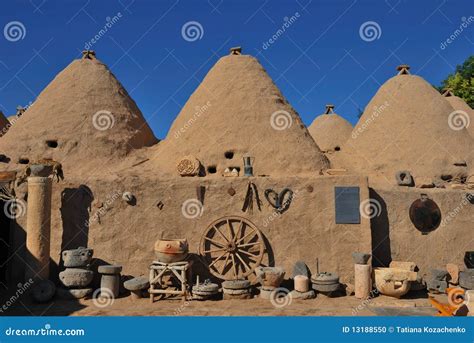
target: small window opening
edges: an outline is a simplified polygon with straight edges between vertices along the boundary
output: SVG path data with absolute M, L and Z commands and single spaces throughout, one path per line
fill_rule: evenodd
M 29 159 L 27 158 L 19 158 L 18 163 L 21 164 L 29 164 Z
M 337 146 L 333 149 L 336 151 L 340 151 L 342 149 L 338 146 Z
M 225 155 L 224 153 L 226 159 L 233 159 L 234 155 L 234 152 L 232 151 L 227 151 L 226 153 L 225 151 Z
M 58 143 L 57 140 L 46 140 L 45 142 L 48 147 L 51 148 L 56 148 L 58 147 Z
M 208 166 L 207 170 L 209 174 L 214 174 L 218 171 L 217 170 L 216 166 Z

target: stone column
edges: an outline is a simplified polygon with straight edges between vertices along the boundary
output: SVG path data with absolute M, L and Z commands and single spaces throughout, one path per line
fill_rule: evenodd
M 371 287 L 371 266 L 364 264 L 355 264 L 355 297 L 359 299 L 366 299 L 370 295 Z
M 28 192 L 26 246 L 27 250 L 25 275 L 26 281 L 31 278 L 35 280 L 40 279 L 49 279 L 50 249 L 51 213 L 52 180 L 48 177 L 32 176 L 28 178 Z

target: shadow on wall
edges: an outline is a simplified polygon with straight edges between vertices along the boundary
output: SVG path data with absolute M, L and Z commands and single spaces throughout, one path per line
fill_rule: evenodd
M 85 185 L 81 185 L 77 188 L 65 188 L 61 195 L 61 206 L 60 210 L 61 214 L 63 231 L 61 246 L 61 251 L 68 249 L 75 249 L 79 247 L 87 247 L 88 243 L 89 225 L 91 205 L 94 199 L 92 191 Z
M 377 210 L 379 215 L 375 215 L 371 220 L 372 257 L 373 255 L 372 262 L 373 267 L 388 267 L 392 259 L 391 254 L 389 223 L 387 208 L 386 204 L 382 197 L 373 189 L 369 188 L 370 199 L 381 205 Z

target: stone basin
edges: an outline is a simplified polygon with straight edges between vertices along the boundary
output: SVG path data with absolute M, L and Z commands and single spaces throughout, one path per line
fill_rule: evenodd
M 375 283 L 377 289 L 381 294 L 397 298 L 399 298 L 408 293 L 410 289 L 411 282 L 417 280 L 417 273 L 409 270 L 396 268 L 373 268 L 373 275 Z
M 285 272 L 284 268 L 278 267 L 260 267 L 260 266 L 255 269 L 255 272 L 263 287 L 270 288 L 275 288 L 279 287 L 284 278 Z

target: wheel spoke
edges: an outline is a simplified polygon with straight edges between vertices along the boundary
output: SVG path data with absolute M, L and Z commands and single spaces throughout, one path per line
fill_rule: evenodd
M 252 235 L 257 235 L 257 234 L 253 229 L 252 231 L 243 237 L 239 239 L 236 243 L 237 244 L 238 244 L 246 238 Z
M 221 232 L 219 228 L 215 225 L 214 228 L 224 239 L 225 241 L 229 243 L 229 241 L 225 235 Z
M 240 253 L 236 253 L 237 256 L 242 263 L 245 267 L 248 272 L 250 269 L 250 268 L 247 264 L 242 258 L 239 254 Z
M 230 257 L 230 253 L 228 253 L 224 262 L 222 270 L 220 274 L 223 275 L 224 275 L 225 269 L 227 265 L 227 263 Z
M 228 249 L 224 248 L 218 248 L 220 249 L 216 249 L 206 250 L 202 252 L 204 253 L 212 253 L 221 251 L 225 251 Z
M 236 235 L 235 233 L 235 239 L 238 239 L 239 236 L 242 228 L 243 228 L 244 223 L 241 219 Z
M 204 237 L 204 239 L 209 241 L 221 248 L 224 248 L 225 246 L 225 245 L 208 237 Z
M 251 257 L 258 257 L 258 255 L 255 255 L 247 251 L 242 249 L 243 250 L 239 249 L 238 252 L 241 253 L 242 253 Z
M 211 267 L 224 256 L 227 252 L 224 252 L 224 253 L 215 259 L 209 266 L 209 268 Z
M 238 245 L 237 247 L 239 248 L 246 247 L 250 246 L 259 245 L 262 243 L 258 241 L 257 242 L 242 244 Z
M 237 269 L 236 262 L 234 254 L 232 254 L 231 257 L 232 257 L 232 261 L 233 267 L 234 277 L 237 278 Z
M 235 236 L 234 235 L 234 231 L 231 223 L 229 219 L 227 219 L 227 224 L 229 228 L 230 233 L 230 237 L 229 241 L 231 242 L 233 241 Z

